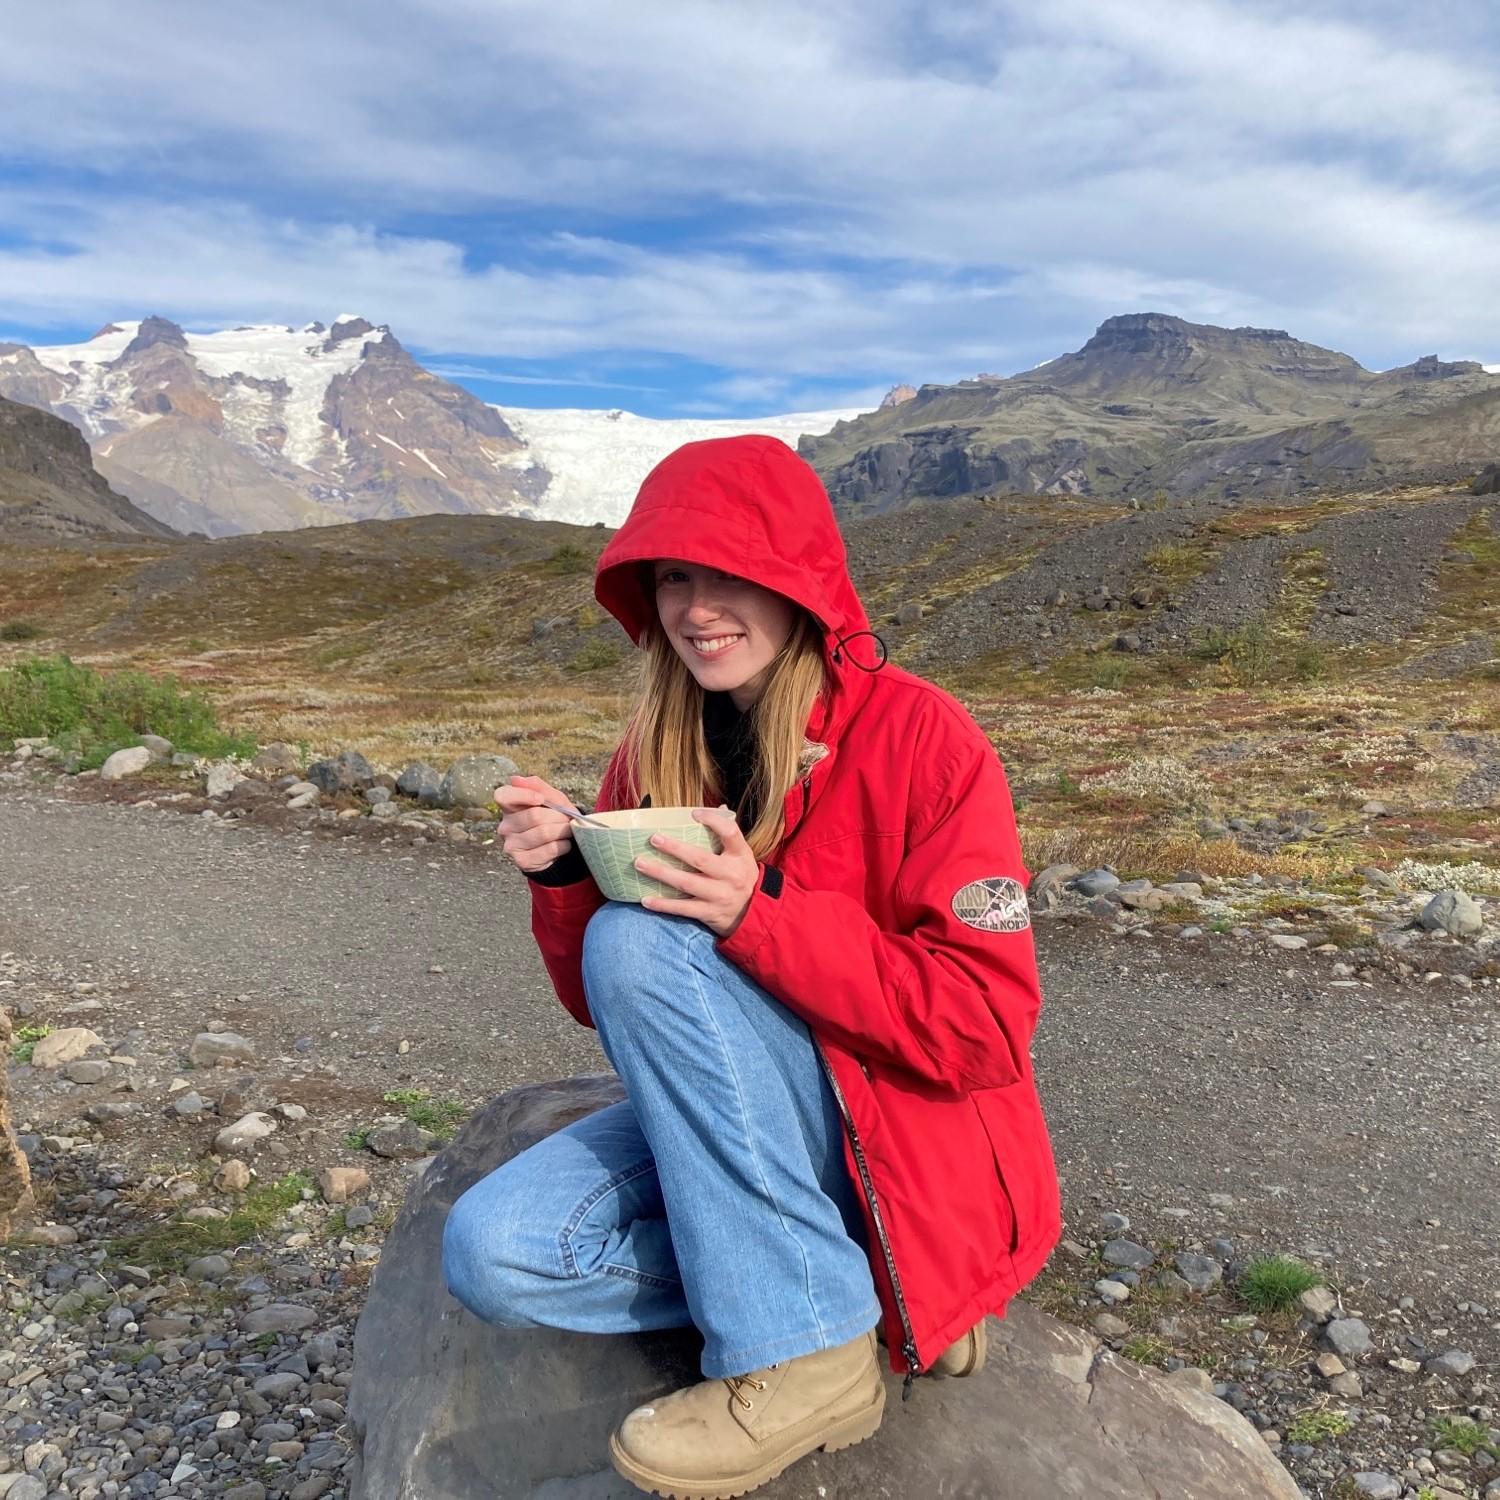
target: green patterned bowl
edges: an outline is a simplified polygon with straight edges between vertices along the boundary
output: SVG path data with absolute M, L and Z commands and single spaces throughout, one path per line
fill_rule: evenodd
M 670 867 L 688 868 L 683 862 L 650 845 L 651 836 L 658 833 L 718 853 L 723 847 L 717 835 L 691 817 L 691 807 L 623 809 L 589 815 L 610 826 L 602 829 L 574 821 L 569 828 L 601 892 L 610 900 L 638 903 L 646 895 L 681 899 L 683 892 L 639 873 L 633 861 L 644 853 Z

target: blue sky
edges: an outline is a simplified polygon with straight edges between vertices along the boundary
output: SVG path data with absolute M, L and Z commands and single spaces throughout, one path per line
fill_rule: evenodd
M 1487 0 L 1275 4 L 1252 0 L 926 0 L 655 0 L 647 7 L 559 0 L 268 0 L 251 7 L 184 6 L 176 0 L 75 0 L 11 9 L 0 54 L 0 336 L 48 343 L 86 336 L 104 321 L 156 312 L 198 329 L 247 322 L 301 323 L 353 310 L 386 324 L 419 356 L 488 399 L 515 405 L 621 406 L 648 414 L 754 414 L 873 402 L 890 384 L 1019 371 L 1081 344 L 1108 315 L 1154 309 L 1209 323 L 1280 327 L 1381 369 L 1428 353 L 1500 363 L 1500 10 Z

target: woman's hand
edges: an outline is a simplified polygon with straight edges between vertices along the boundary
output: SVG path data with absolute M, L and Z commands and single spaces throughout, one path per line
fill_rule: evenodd
M 496 830 L 504 851 L 523 872 L 536 873 L 546 868 L 572 846 L 571 818 L 544 806 L 546 802 L 569 803 L 571 799 L 539 777 L 514 775 L 508 785 L 494 789 L 494 799 L 503 814 Z
M 641 903 L 648 909 L 698 919 L 723 939 L 738 927 L 759 880 L 759 864 L 727 805 L 716 809 L 693 809 L 694 819 L 709 826 L 722 840 L 721 854 L 659 834 L 651 837 L 651 846 L 680 859 L 691 868 L 685 872 L 644 855 L 637 858 L 634 865 L 640 872 L 684 892 L 683 899 L 646 896 Z

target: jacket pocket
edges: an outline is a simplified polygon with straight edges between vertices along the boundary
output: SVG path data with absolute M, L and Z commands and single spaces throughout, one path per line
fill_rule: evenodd
M 1004 1112 L 993 1107 L 992 1096 L 1005 1090 L 978 1090 L 969 1096 L 979 1118 L 989 1143 L 998 1187 L 1009 1212 L 1010 1225 L 1007 1249 L 1013 1255 L 1019 1245 L 1020 1225 L 1018 1206 L 1011 1184 L 1008 1163 L 1013 1159 L 1008 1143 L 1007 1121 Z

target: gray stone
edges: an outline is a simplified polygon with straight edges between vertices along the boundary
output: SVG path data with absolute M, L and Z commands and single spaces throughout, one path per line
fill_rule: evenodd
M 101 1038 L 90 1029 L 82 1027 L 71 1027 L 55 1030 L 35 1042 L 32 1055 L 32 1067 L 44 1070 L 56 1069 L 81 1058 L 92 1048 L 103 1044 Z
M 112 782 L 137 774 L 152 763 L 151 752 L 142 745 L 118 750 L 107 757 L 100 769 L 99 776 L 101 781 Z
M 366 1142 L 369 1149 L 379 1155 L 391 1159 L 419 1157 L 429 1153 L 437 1138 L 408 1119 L 395 1123 L 378 1127 L 368 1132 Z
M 1358 1358 L 1371 1352 L 1372 1344 L 1369 1328 L 1364 1321 L 1356 1318 L 1345 1318 L 1331 1320 L 1324 1329 L 1324 1336 L 1328 1346 L 1345 1359 Z
M 1327 1323 L 1333 1316 L 1338 1306 L 1338 1296 L 1327 1286 L 1319 1285 L 1301 1293 L 1297 1299 L 1302 1310 L 1317 1323 L 1322 1324 Z
M 48 1493 L 48 1487 L 45 1481 L 33 1474 L 23 1474 L 13 1483 L 5 1493 L 5 1500 L 46 1500 Z
M 277 1125 L 270 1115 L 260 1111 L 251 1111 L 218 1132 L 214 1141 L 214 1151 L 221 1155 L 234 1155 L 254 1150 L 258 1143 L 273 1133 Z
M 204 1032 L 196 1035 L 189 1049 L 189 1058 L 195 1066 L 212 1066 L 222 1063 L 254 1062 L 256 1056 L 255 1045 L 243 1037 L 231 1032 Z
M 268 776 L 287 774 L 300 774 L 300 757 L 296 749 L 285 742 L 277 741 L 260 748 L 251 762 L 252 769 Z
M 1145 1247 L 1123 1238 L 1114 1238 L 1105 1244 L 1101 1253 L 1102 1258 L 1107 1264 L 1124 1267 L 1139 1271 L 1148 1269 L 1154 1265 L 1156 1260 L 1154 1253 Z
M 153 760 L 158 762 L 169 761 L 174 752 L 174 747 L 171 741 L 159 736 L 150 733 L 141 735 L 141 744 L 151 755 Z
M 1046 867 L 1032 878 L 1029 894 L 1035 899 L 1040 899 L 1052 892 L 1058 891 L 1080 874 L 1078 866 L 1068 863 L 1060 863 Z
M 426 806 L 436 806 L 440 796 L 443 778 L 432 766 L 419 761 L 405 767 L 397 778 L 396 788 L 403 796 L 413 799 Z
M 230 1273 L 230 1263 L 223 1255 L 212 1254 L 195 1259 L 186 1266 L 186 1274 L 190 1279 L 209 1281 L 217 1281 Z
M 203 1112 L 206 1107 L 206 1103 L 202 1096 L 195 1091 L 189 1090 L 174 1097 L 172 1104 L 173 1111 L 180 1116 L 189 1117 Z
M 1103 895 L 1117 888 L 1121 882 L 1116 874 L 1106 869 L 1096 868 L 1076 877 L 1072 883 L 1072 888 L 1083 897 L 1094 897 Z
M 282 1402 L 289 1398 L 305 1384 L 303 1378 L 292 1372 L 278 1372 L 263 1376 L 255 1380 L 253 1388 L 256 1393 L 265 1397 L 273 1402 Z
M 297 1304 L 285 1303 L 272 1303 L 265 1307 L 247 1312 L 241 1320 L 241 1327 L 246 1336 L 252 1338 L 268 1332 L 295 1332 L 306 1328 L 317 1322 L 317 1314 L 311 1309 Z
M 356 750 L 341 750 L 335 757 L 314 762 L 307 767 L 307 780 L 321 792 L 332 795 L 363 790 L 374 783 L 375 772 L 363 755 Z
M 107 1061 L 91 1059 L 81 1059 L 66 1064 L 63 1070 L 65 1076 L 70 1082 L 81 1085 L 92 1085 L 103 1081 L 108 1076 L 110 1069 Z
M 365 789 L 363 795 L 366 802 L 372 806 L 390 802 L 393 795 L 390 789 L 384 786 L 375 785 Z
M 1197 1292 L 1206 1292 L 1222 1280 L 1222 1267 L 1218 1261 L 1208 1256 L 1187 1252 L 1180 1252 L 1173 1258 L 1177 1273 Z
M 1424 1369 L 1427 1373 L 1455 1378 L 1459 1378 L 1466 1375 L 1472 1371 L 1476 1363 L 1475 1357 L 1469 1352 L 1456 1349 L 1450 1349 L 1425 1361 Z
M 1354 1485 L 1358 1494 L 1371 1500 L 1400 1500 L 1404 1488 L 1401 1481 L 1388 1474 L 1377 1471 L 1358 1471 L 1352 1476 Z
M 450 767 L 440 786 L 437 804 L 445 808 L 466 807 L 486 808 L 493 802 L 495 789 L 508 781 L 520 768 L 507 757 L 496 755 L 462 757 Z
M 461 1309 L 445 1291 L 440 1264 L 442 1223 L 458 1194 L 513 1155 L 577 1117 L 623 1096 L 614 1079 L 584 1078 L 511 1090 L 477 1112 L 412 1189 L 389 1238 L 356 1330 L 354 1376 L 347 1409 L 354 1458 L 347 1475 L 351 1500 L 627 1500 L 638 1493 L 615 1477 L 607 1458 L 608 1435 L 629 1410 L 697 1378 L 698 1337 L 690 1331 L 604 1338 L 543 1329 L 511 1330 L 488 1326 Z M 842 1452 L 812 1455 L 755 1494 L 768 1500 L 801 1500 L 821 1493 L 834 1500 L 897 1494 L 1047 1500 L 1108 1495 L 1114 1500 L 1190 1495 L 1196 1500 L 1298 1500 L 1299 1490 L 1249 1423 L 1222 1401 L 1102 1351 L 1096 1339 L 1016 1299 L 1004 1321 L 990 1324 L 991 1356 L 979 1376 L 924 1383 L 914 1401 L 903 1406 L 893 1380 L 885 1422 L 873 1439 Z
M 246 778 L 238 768 L 227 762 L 222 761 L 211 763 L 207 769 L 205 779 L 205 793 L 209 798 L 216 799 L 227 797 Z
M 1479 906 L 1467 893 L 1460 890 L 1445 890 L 1434 895 L 1424 908 L 1420 917 L 1421 926 L 1428 931 L 1444 931 L 1455 937 L 1464 938 L 1477 936 L 1483 929 L 1483 915 Z

